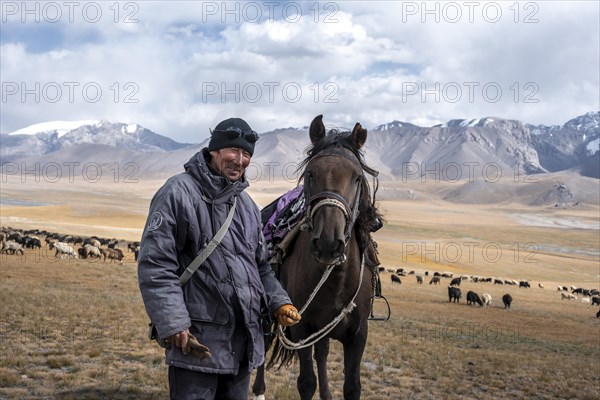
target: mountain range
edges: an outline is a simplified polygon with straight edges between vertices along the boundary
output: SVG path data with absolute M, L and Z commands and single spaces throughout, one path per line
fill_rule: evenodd
M 364 151 L 367 164 L 379 171 L 381 180 L 422 181 L 426 180 L 463 181 L 472 184 L 479 178 L 491 180 L 504 176 L 518 176 L 523 179 L 530 174 L 542 176 L 548 173 L 565 172 L 579 176 L 600 179 L 600 111 L 594 111 L 574 118 L 559 126 L 533 125 L 514 120 L 492 117 L 469 120 L 457 119 L 430 127 L 420 127 L 406 122 L 394 121 L 370 129 Z M 76 162 L 80 165 L 95 163 L 106 165 L 135 163 L 139 176 L 146 178 L 161 178 L 170 176 L 182 170 L 182 165 L 196 152 L 207 145 L 208 139 L 198 144 L 179 143 L 137 124 L 114 123 L 107 121 L 80 121 L 68 122 L 54 121 L 30 126 L 8 134 L 0 134 L 0 155 L 3 171 L 8 163 L 59 163 Z M 296 168 L 309 144 L 308 127 L 298 128 L 284 128 L 261 133 L 247 176 L 253 180 L 268 179 L 295 179 Z

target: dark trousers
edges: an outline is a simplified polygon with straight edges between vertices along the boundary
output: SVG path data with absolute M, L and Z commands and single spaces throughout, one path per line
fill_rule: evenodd
M 246 400 L 248 397 L 251 373 L 248 368 L 247 364 L 241 365 L 237 375 L 229 374 L 211 374 L 188 370 L 187 369 L 169 366 L 168 373 L 170 396 L 171 400 Z

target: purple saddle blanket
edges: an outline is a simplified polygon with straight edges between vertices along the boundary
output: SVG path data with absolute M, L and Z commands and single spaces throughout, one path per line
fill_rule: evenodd
M 280 242 L 286 235 L 303 217 L 306 210 L 303 192 L 303 186 L 300 185 L 284 194 L 270 204 L 264 207 L 261 211 L 261 217 L 263 221 L 263 234 L 267 243 L 271 244 Z

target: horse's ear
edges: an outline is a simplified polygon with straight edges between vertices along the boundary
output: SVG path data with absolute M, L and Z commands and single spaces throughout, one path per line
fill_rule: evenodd
M 309 133 L 310 139 L 312 144 L 316 143 L 324 138 L 326 133 L 324 125 L 322 119 L 324 115 L 319 115 L 313 119 L 310 126 Z
M 352 133 L 352 139 L 357 149 L 360 149 L 365 144 L 367 137 L 367 131 L 366 129 L 362 127 L 360 123 L 356 123 Z

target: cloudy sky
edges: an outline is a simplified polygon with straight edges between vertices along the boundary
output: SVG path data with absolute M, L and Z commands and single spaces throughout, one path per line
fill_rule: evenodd
M 457 118 L 502 117 L 537 124 L 561 124 L 578 115 L 600 109 L 600 52 L 599 1 L 484 2 L 480 1 L 450 2 L 373 1 L 287 2 L 274 0 L 253 2 L 147 1 L 99 2 L 40 2 L 2 1 L 0 74 L 2 83 L 1 133 L 8 133 L 32 124 L 55 120 L 89 120 L 104 119 L 115 122 L 137 123 L 181 142 L 198 143 L 209 135 L 208 128 L 230 116 L 242 116 L 259 132 L 285 127 L 303 127 L 317 114 L 324 114 L 326 123 L 340 127 L 351 127 L 358 121 L 368 128 L 396 120 L 427 126 Z

